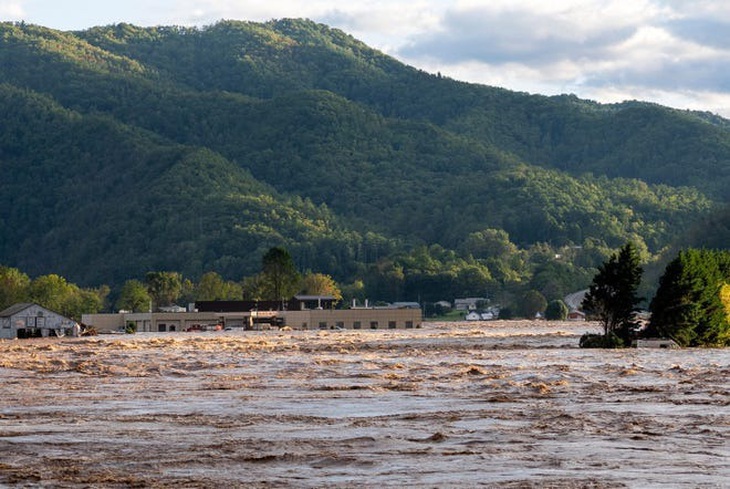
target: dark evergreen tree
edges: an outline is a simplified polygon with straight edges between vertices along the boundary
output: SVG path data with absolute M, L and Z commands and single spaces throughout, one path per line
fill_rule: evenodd
M 582 304 L 583 309 L 589 317 L 593 317 L 602 323 L 605 337 L 612 333 L 616 335 L 624 341 L 630 340 L 631 329 L 637 325 L 634 316 L 637 305 L 643 300 L 637 296 L 637 291 L 640 284 L 643 271 L 638 253 L 633 243 L 629 242 L 606 262 L 600 266 L 596 275 Z
M 652 315 L 646 336 L 656 335 L 671 338 L 682 346 L 721 345 L 730 343 L 730 325 L 727 312 L 727 294 L 730 269 L 728 265 L 730 254 L 726 251 L 717 251 L 691 249 L 680 252 L 673 261 L 668 264 L 661 278 L 657 292 L 650 305 Z
M 261 278 L 263 299 L 268 300 L 282 300 L 287 299 L 297 293 L 301 277 L 297 271 L 293 260 L 289 252 L 285 249 L 281 247 L 271 247 L 263 257 L 262 262 L 262 271 Z

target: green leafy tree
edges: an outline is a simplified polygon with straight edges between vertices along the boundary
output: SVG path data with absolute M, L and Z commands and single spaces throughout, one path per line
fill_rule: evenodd
M 454 283 L 455 290 L 459 292 L 459 295 L 466 296 L 482 296 L 494 282 L 488 268 L 481 264 L 476 263 L 472 264 L 464 265 L 457 271 Z
M 518 306 L 519 315 L 525 318 L 534 318 L 538 313 L 542 313 L 545 311 L 547 304 L 545 297 L 538 291 L 534 290 L 527 290 L 521 297 Z
M 111 289 L 107 286 L 103 286 L 96 288 L 79 288 L 73 284 L 71 295 L 62 307 L 62 309 L 67 316 L 77 320 L 81 319 L 82 314 L 87 314 L 96 313 L 104 309 L 107 298 Z
M 391 259 L 380 259 L 377 263 L 371 266 L 369 272 L 366 283 L 366 290 L 369 297 L 376 300 L 380 300 L 395 301 L 400 300 L 405 280 L 405 275 L 403 266 Z
M 319 273 L 309 273 L 302 278 L 300 291 L 304 294 L 311 295 L 330 295 L 334 297 L 336 302 L 342 301 L 342 293 L 338 285 L 330 275 Z
M 243 278 L 242 283 L 242 298 L 245 300 L 263 300 L 263 285 L 262 274 L 260 273 L 255 275 Z
M 74 292 L 73 286 L 67 282 L 65 278 L 55 274 L 50 274 L 37 277 L 30 283 L 29 290 L 29 296 L 31 301 L 61 314 L 65 314 L 64 307 Z
M 232 281 L 226 281 L 217 272 L 207 272 L 201 278 L 196 288 L 195 298 L 202 301 L 225 300 L 235 300 L 242 298 L 242 288 L 240 284 Z
M 606 338 L 611 332 L 623 340 L 629 339 L 631 328 L 636 325 L 634 315 L 641 300 L 637 295 L 637 291 L 640 284 L 643 271 L 640 263 L 640 259 L 635 246 L 629 242 L 600 266 L 582 303 L 582 307 L 588 316 L 595 318 L 601 322 Z
M 345 284 L 342 288 L 343 299 L 348 303 L 352 302 L 352 300 L 356 300 L 362 303 L 366 298 L 365 285 L 362 280 L 356 280 L 349 284 Z
M 559 299 L 557 299 L 549 302 L 545 310 L 545 318 L 548 320 L 566 320 L 569 310 L 565 302 Z
M 150 310 L 151 306 L 151 297 L 145 284 L 138 280 L 134 279 L 125 282 L 121 290 L 115 305 L 118 310 L 126 310 L 136 312 L 145 312 Z
M 14 304 L 27 301 L 29 292 L 30 278 L 19 270 L 15 268 L 0 266 L 0 311 Z
M 145 279 L 148 292 L 153 301 L 155 310 L 162 307 L 173 305 L 180 296 L 182 290 L 183 282 L 181 274 L 177 272 L 161 271 L 155 272 L 147 272 Z
M 177 301 L 183 304 L 187 304 L 195 302 L 197 289 L 196 285 L 189 279 L 186 278 L 182 280 L 181 286 L 181 290 Z
M 65 278 L 55 274 L 50 274 L 37 277 L 29 284 L 29 297 L 31 301 L 43 306 L 67 317 L 80 320 L 82 314 L 98 312 L 103 308 L 105 300 L 109 292 L 109 288 L 105 286 L 94 289 L 83 289 L 74 284 L 67 282 Z
M 515 317 L 515 313 L 513 308 L 508 306 L 500 309 L 499 315 L 499 319 L 509 320 L 514 318 Z
M 503 230 L 497 229 L 485 229 L 485 230 L 469 234 L 461 245 L 461 250 L 466 253 L 470 254 L 477 258 L 493 258 L 506 260 L 518 251 L 517 246 L 510 242 L 508 233 Z
M 286 249 L 279 247 L 271 247 L 262 258 L 262 269 L 260 281 L 262 289 L 263 299 L 268 300 L 280 300 L 288 298 L 292 296 L 298 292 L 301 277 L 297 271 L 293 260 L 290 254 Z

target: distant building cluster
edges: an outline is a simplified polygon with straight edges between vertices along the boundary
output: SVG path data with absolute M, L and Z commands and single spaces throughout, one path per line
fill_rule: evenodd
M 93 326 L 100 334 L 128 330 L 140 332 L 165 332 L 231 330 L 257 330 L 286 327 L 301 330 L 328 330 L 345 329 L 364 330 L 421 328 L 422 314 L 419 303 L 396 303 L 386 306 L 373 307 L 367 304 L 363 306 L 354 305 L 348 309 L 334 309 L 335 299 L 331 296 L 300 296 L 284 301 L 199 301 L 182 310 L 138 313 L 124 312 L 113 314 L 90 314 L 82 316 L 82 323 Z

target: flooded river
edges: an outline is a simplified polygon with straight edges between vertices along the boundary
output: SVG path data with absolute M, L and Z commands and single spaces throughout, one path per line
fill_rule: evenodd
M 654 488 L 721 488 L 730 485 L 730 349 L 649 350 L 582 350 L 576 347 L 581 333 L 598 329 L 589 323 L 495 321 L 482 323 L 425 323 L 424 329 L 395 331 L 226 332 L 113 335 L 97 337 L 0 341 L 0 487 L 106 488 L 337 487 Z

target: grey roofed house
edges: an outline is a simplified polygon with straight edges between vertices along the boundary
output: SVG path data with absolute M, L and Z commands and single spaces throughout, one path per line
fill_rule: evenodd
M 38 336 L 50 336 L 52 331 L 56 336 L 64 336 L 68 331 L 73 329 L 76 325 L 74 321 L 46 308 L 34 303 L 18 303 L 0 312 L 0 338 L 6 339 L 23 338 Z
M 484 303 L 488 302 L 488 299 L 483 297 L 472 297 L 470 298 L 459 298 L 455 299 L 454 304 L 454 308 L 457 310 L 472 310 L 477 309 L 480 302 Z

